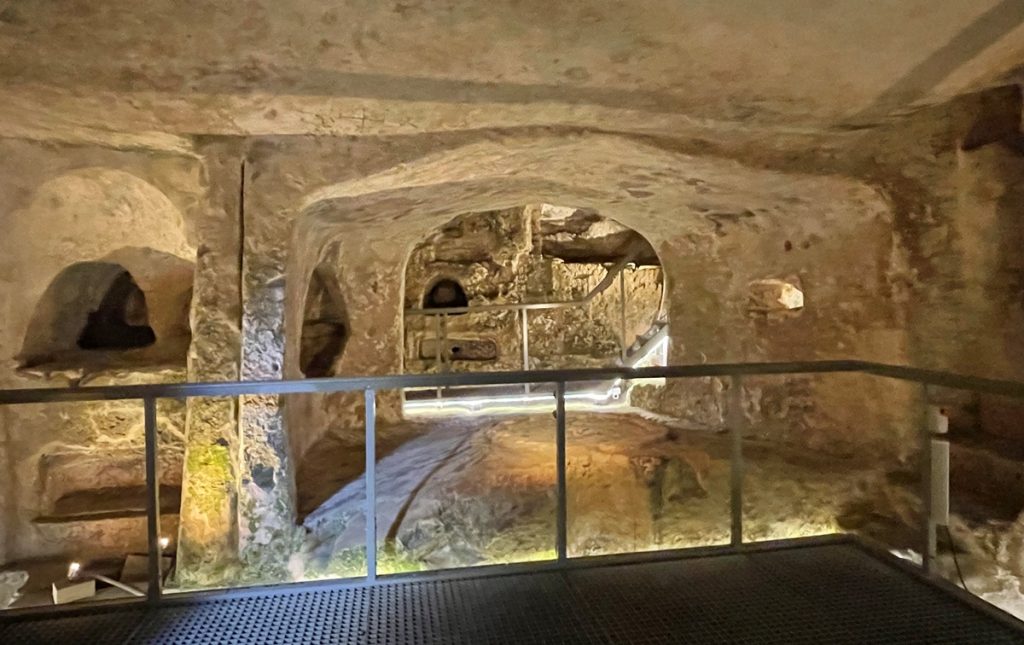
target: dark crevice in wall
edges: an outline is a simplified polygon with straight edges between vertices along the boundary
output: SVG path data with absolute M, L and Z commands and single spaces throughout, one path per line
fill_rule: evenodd
M 340 293 L 336 288 L 332 288 L 332 279 L 329 268 L 319 266 L 311 275 L 304 304 L 304 313 L 301 333 L 299 366 L 304 376 L 312 378 L 325 377 L 333 375 L 334 365 L 341 356 L 348 338 L 349 323 L 345 306 Z
M 246 159 L 243 157 L 240 163 L 239 178 L 238 217 L 238 274 L 237 278 L 238 282 L 238 291 L 240 302 L 242 298 L 244 282 L 245 242 L 245 189 L 246 167 Z M 241 322 L 239 319 L 239 328 L 241 328 Z
M 239 166 L 238 221 L 237 257 L 237 278 L 238 318 L 236 323 L 240 335 L 244 316 L 244 295 L 245 231 L 245 184 L 247 159 L 243 154 Z M 234 482 L 234 489 L 229 497 L 232 517 L 237 518 L 231 523 L 232 539 L 237 539 L 238 526 L 237 515 L 237 508 L 242 469 L 240 449 L 242 426 L 242 398 L 233 399 L 232 413 L 235 436 L 234 446 L 230 447 L 232 475 Z M 236 378 L 242 379 L 241 368 L 244 350 L 244 340 L 240 337 L 236 367 Z
M 148 314 L 145 295 L 129 273 L 125 271 L 115 279 L 102 298 L 96 309 L 88 314 L 87 322 L 78 339 L 77 346 L 82 349 L 110 349 L 114 350 L 139 348 L 151 345 L 156 341 L 155 333 L 148 323 Z

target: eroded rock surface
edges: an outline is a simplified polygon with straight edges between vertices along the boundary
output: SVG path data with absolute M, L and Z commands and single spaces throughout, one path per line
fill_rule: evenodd
M 554 423 L 548 415 L 436 423 L 383 458 L 378 468 L 378 534 L 383 568 L 434 568 L 553 557 L 555 516 Z M 603 413 L 571 414 L 567 430 L 567 467 L 568 543 L 571 554 L 585 555 L 724 543 L 729 539 L 727 438 L 684 430 L 629 415 Z M 871 465 L 853 460 L 796 452 L 780 454 L 751 443 L 746 488 L 746 537 L 751 541 L 839 531 L 838 517 L 864 490 L 855 484 L 870 478 Z M 358 569 L 364 536 L 362 480 L 356 478 L 304 521 L 308 531 L 305 576 L 353 575 Z

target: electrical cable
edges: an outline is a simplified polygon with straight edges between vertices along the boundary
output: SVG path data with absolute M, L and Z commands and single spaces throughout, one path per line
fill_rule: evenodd
M 965 591 L 971 593 L 966 584 L 959 562 L 956 549 L 950 530 L 948 526 L 944 526 L 948 539 L 949 539 L 951 551 L 960 582 Z

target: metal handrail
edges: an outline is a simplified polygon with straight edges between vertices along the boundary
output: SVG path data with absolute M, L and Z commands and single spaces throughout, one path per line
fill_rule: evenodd
M 603 380 L 616 377 L 624 379 L 681 378 L 793 374 L 864 373 L 927 385 L 963 389 L 1024 399 L 1024 382 L 954 374 L 941 371 L 855 360 L 825 360 L 817 361 L 746 363 L 718 363 L 646 367 L 642 368 L 611 367 L 552 370 L 426 374 L 407 374 L 291 380 L 202 382 L 72 387 L 68 388 L 29 388 L 0 390 L 0 405 L 58 402 L 80 402 L 114 400 L 344 392 L 349 391 L 478 385 L 504 385 Z
M 296 380 L 204 383 L 181 383 L 41 389 L 12 389 L 0 391 L 0 405 L 137 399 L 144 403 L 148 549 L 148 602 L 157 604 L 163 599 L 160 537 L 157 398 L 170 398 L 321 393 L 363 390 L 365 399 L 366 515 L 366 535 L 367 583 L 376 580 L 376 419 L 376 399 L 378 391 L 411 387 L 545 383 L 555 383 L 557 496 L 556 513 L 556 566 L 568 565 L 567 540 L 565 396 L 567 382 L 601 380 L 615 376 L 623 379 L 731 377 L 726 419 L 731 439 L 730 509 L 731 521 L 731 549 L 743 548 L 743 466 L 742 439 L 746 422 L 742 406 L 742 376 L 796 374 L 862 373 L 922 384 L 921 447 L 921 496 L 926 519 L 922 524 L 922 567 L 929 574 L 936 549 L 936 527 L 931 501 L 931 447 L 933 438 L 927 422 L 931 386 L 958 388 L 1024 399 L 1024 383 L 952 374 L 939 371 L 852 360 L 765 363 L 728 363 L 639 368 L 618 367 L 563 370 L 344 377 Z

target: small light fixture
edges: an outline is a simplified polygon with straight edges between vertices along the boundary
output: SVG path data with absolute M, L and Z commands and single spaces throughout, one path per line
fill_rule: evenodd
M 74 561 L 69 564 L 67 574 L 67 578 L 70 580 L 74 580 L 78 575 L 80 571 L 81 567 L 80 562 Z
M 159 538 L 159 545 L 162 550 L 166 550 L 170 543 L 170 538 L 164 536 Z

